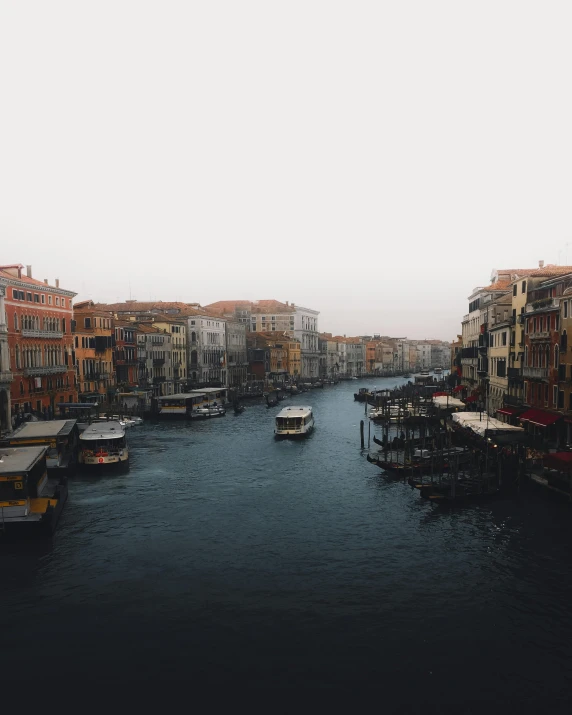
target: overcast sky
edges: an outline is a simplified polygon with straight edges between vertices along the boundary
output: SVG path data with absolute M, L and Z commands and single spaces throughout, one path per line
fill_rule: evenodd
M 430 2 L 242 1 L 80 2 L 4 0 L 0 4 L 0 263 L 33 264 L 34 278 L 60 278 L 62 286 L 100 302 L 132 298 L 208 302 L 234 298 L 287 300 L 320 310 L 320 330 L 349 334 L 377 333 L 450 339 L 458 333 L 471 288 L 488 283 L 492 267 L 533 267 L 539 262 L 572 263 L 572 95 L 570 91 L 572 2 Z

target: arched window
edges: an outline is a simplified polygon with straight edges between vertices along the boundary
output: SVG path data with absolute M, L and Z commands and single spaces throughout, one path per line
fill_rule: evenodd
M 557 370 L 559 366 L 559 349 L 558 345 L 554 345 L 554 366 Z
M 18 324 L 18 317 L 16 313 L 14 315 L 14 330 L 18 330 L 19 329 Z
M 529 353 L 528 346 L 525 346 L 524 361 L 524 365 L 527 367 L 529 367 Z
M 18 345 L 16 345 L 15 348 L 15 360 L 16 368 L 20 368 L 21 367 L 20 358 L 20 349 Z

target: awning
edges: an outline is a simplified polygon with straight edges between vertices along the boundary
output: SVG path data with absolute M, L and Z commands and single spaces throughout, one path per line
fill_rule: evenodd
M 497 409 L 497 413 L 510 416 L 514 416 L 519 414 L 522 410 L 519 408 L 506 406 L 500 409 Z
M 449 394 L 446 392 L 435 392 L 431 394 L 434 397 L 439 397 L 443 396 L 445 397 Z
M 558 453 L 553 453 L 545 455 L 543 459 L 543 466 L 563 472 L 568 472 L 572 471 L 572 452 L 562 452 Z
M 454 387 L 453 392 L 458 392 L 463 390 L 466 389 L 465 386 L 461 385 L 457 385 L 459 386 Z
M 466 402 L 464 403 L 469 403 L 477 401 L 477 396 L 473 396 L 475 395 L 467 397 L 464 401 Z
M 530 409 L 523 413 L 519 418 L 520 421 L 526 421 L 537 426 L 545 427 L 550 425 L 561 419 L 562 415 L 547 412 L 535 409 Z

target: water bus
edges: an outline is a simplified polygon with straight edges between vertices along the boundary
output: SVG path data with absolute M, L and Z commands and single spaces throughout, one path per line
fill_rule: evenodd
M 173 395 L 161 396 L 153 399 L 153 409 L 158 416 L 164 418 L 204 419 L 210 417 L 222 416 L 226 413 L 225 406 L 227 399 L 227 388 L 203 388 L 184 393 L 178 393 Z
M 106 421 L 89 425 L 80 435 L 79 463 L 85 465 L 93 465 L 101 468 L 109 465 L 123 466 L 128 467 L 129 454 L 126 440 L 124 427 L 117 421 Z
M 275 428 L 274 432 L 276 437 L 304 437 L 310 434 L 314 428 L 314 417 L 312 407 L 308 406 L 290 406 L 281 410 L 275 418 Z
M 0 535 L 18 532 L 25 534 L 35 532 L 50 534 L 54 531 L 68 496 L 67 477 L 60 472 L 54 477 L 48 475 L 46 460 L 47 446 L 29 446 L 27 447 L 10 447 L 0 448 Z
M 8 441 L 10 446 L 14 447 L 35 446 L 44 446 L 48 447 L 46 458 L 46 463 L 48 470 L 68 473 L 74 468 L 77 461 L 79 432 L 76 419 L 66 420 L 42 421 L 25 423 L 12 434 Z

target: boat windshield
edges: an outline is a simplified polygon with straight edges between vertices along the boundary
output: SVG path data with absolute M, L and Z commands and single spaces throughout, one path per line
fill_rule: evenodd
M 83 442 L 83 449 L 89 451 L 97 452 L 102 451 L 114 452 L 118 451 L 126 446 L 125 436 L 112 439 L 107 439 L 87 440 Z
M 288 430 L 297 429 L 301 427 L 303 423 L 303 417 L 292 417 L 284 418 L 276 417 L 276 425 L 278 429 L 284 430 Z

